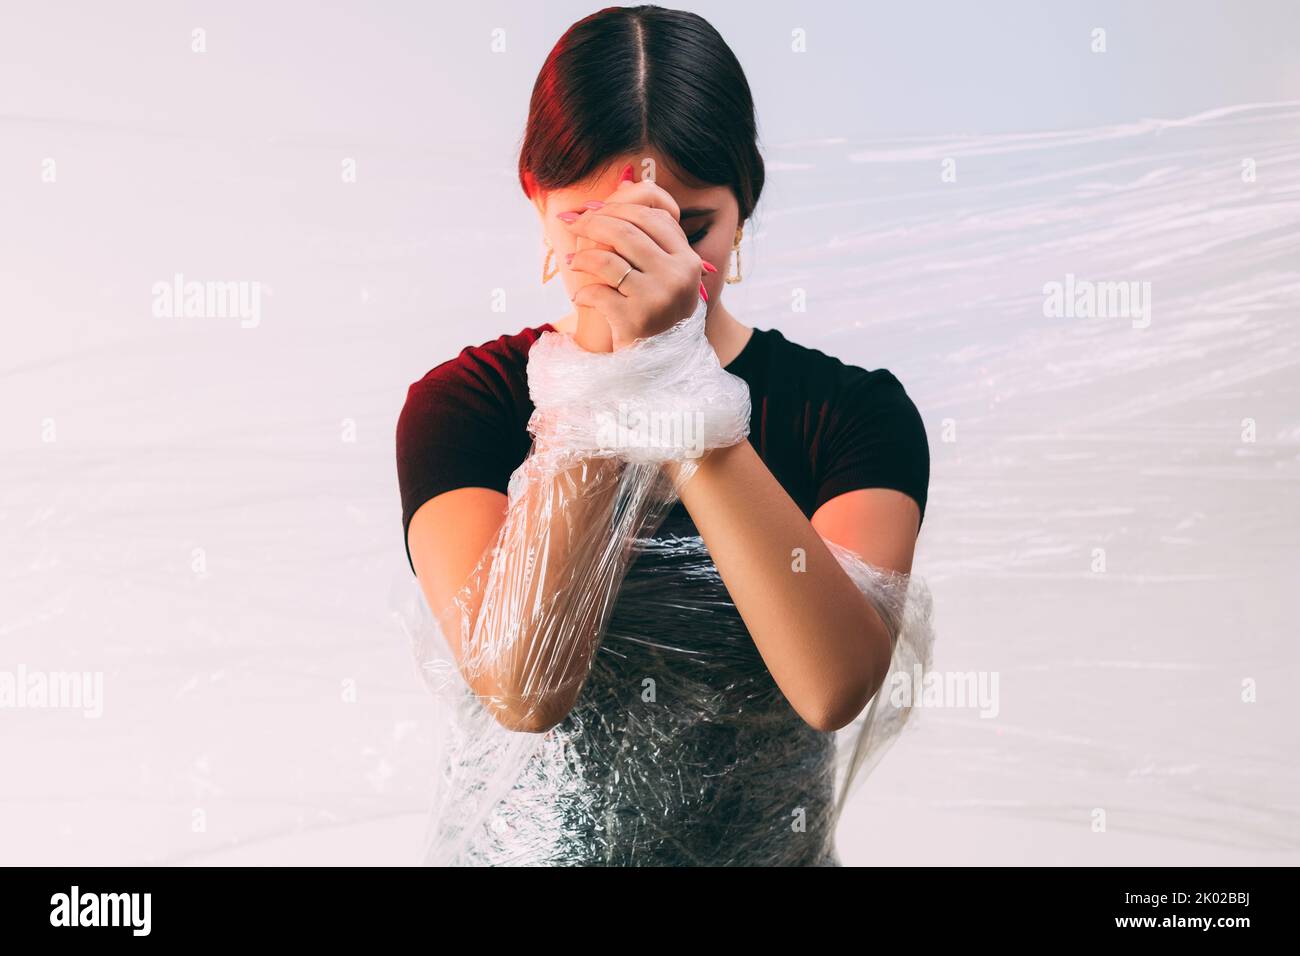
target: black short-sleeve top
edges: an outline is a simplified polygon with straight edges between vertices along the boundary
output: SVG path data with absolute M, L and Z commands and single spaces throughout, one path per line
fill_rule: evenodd
M 922 416 L 898 379 L 886 369 L 867 370 L 790 341 L 778 330 L 755 329 L 741 352 L 724 368 L 749 384 L 752 410 L 749 440 L 776 479 L 810 519 L 820 506 L 840 494 L 863 488 L 890 488 L 914 498 L 924 519 L 931 457 Z M 522 463 L 532 444 L 526 427 L 533 410 L 526 377 L 528 351 L 542 333 L 556 330 L 548 323 L 462 350 L 458 356 L 437 366 L 410 387 L 397 424 L 396 453 L 404 537 L 418 508 L 436 495 L 461 487 L 483 487 L 506 493 L 511 474 Z M 671 517 L 690 522 L 680 501 Z

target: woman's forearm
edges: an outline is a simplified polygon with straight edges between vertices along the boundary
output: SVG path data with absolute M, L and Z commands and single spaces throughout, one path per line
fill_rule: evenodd
M 501 723 L 517 730 L 544 731 L 568 713 L 589 671 L 605 609 L 601 595 L 616 585 L 621 563 L 610 553 L 614 503 L 624 466 L 612 459 L 588 459 L 557 472 L 531 477 L 519 498 L 508 508 L 491 549 L 443 618 L 445 629 L 456 636 L 453 649 L 468 683 Z
M 772 676 L 792 705 L 810 725 L 829 731 L 846 725 L 861 711 L 885 678 L 893 646 L 884 622 L 826 546 L 823 539 L 758 456 L 751 444 L 746 441 L 708 453 L 681 490 L 681 499 L 691 515 L 730 594 Z

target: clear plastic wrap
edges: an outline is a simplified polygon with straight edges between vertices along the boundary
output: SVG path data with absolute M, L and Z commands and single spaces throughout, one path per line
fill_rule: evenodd
M 665 521 L 703 451 L 747 439 L 749 387 L 723 370 L 705 337 L 703 307 L 671 330 L 610 354 L 587 353 L 561 333 L 545 333 L 529 352 L 528 378 L 534 404 L 532 452 L 511 478 L 507 514 L 498 535 L 451 606 L 432 615 L 414 583 L 397 605 L 425 682 L 440 705 L 442 751 L 424 861 L 431 865 L 839 865 L 833 833 L 844 803 L 909 719 L 912 688 L 930 666 L 932 636 L 929 592 L 918 578 L 871 566 L 832 541 L 826 545 L 879 612 L 895 643 L 890 671 L 878 694 L 852 724 L 834 733 L 816 730 L 799 717 L 773 680 L 690 519 Z

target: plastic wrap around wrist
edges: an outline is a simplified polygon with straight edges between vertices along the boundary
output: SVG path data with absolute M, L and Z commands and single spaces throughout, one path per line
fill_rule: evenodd
M 636 464 L 697 459 L 710 449 L 738 444 L 749 434 L 750 400 L 747 383 L 724 370 L 705 335 L 706 306 L 702 300 L 693 314 L 665 331 L 609 353 L 588 352 L 569 335 L 558 332 L 545 332 L 530 349 L 527 371 L 529 389 L 535 408 L 528 427 L 541 451 L 553 451 L 560 462 L 578 457 L 616 458 Z

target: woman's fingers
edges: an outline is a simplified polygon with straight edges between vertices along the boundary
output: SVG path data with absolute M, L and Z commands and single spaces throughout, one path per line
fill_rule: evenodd
M 629 273 L 630 263 L 615 253 L 602 249 L 586 249 L 574 253 L 568 263 L 573 271 L 590 275 L 626 296 L 640 274 L 634 269 Z
M 622 325 L 627 316 L 628 300 L 621 292 L 616 291 L 609 285 L 601 283 L 592 283 L 579 288 L 572 298 L 574 305 L 592 308 L 603 315 L 613 328 Z M 633 278 L 630 274 L 629 281 Z
M 703 261 L 688 243 L 678 224 L 666 210 L 619 202 L 604 204 L 577 217 L 567 226 L 580 238 L 597 244 L 600 248 L 580 250 L 569 261 L 571 268 L 590 274 L 611 289 L 616 287 L 622 297 L 637 297 L 643 309 L 653 314 L 663 311 L 678 312 L 683 308 L 682 298 L 708 297 L 700 276 L 705 270 Z
M 606 202 L 635 203 L 667 211 L 676 221 L 680 221 L 680 207 L 672 195 L 651 180 L 622 182 L 607 198 Z
M 607 216 L 621 219 L 635 225 L 652 238 L 660 248 L 671 255 L 685 254 L 693 251 L 677 219 L 666 209 L 654 208 L 641 204 L 621 201 L 608 202 L 586 214 L 583 218 L 591 216 Z
M 603 210 L 588 212 L 571 222 L 566 221 L 567 228 L 575 235 L 609 247 L 638 269 L 648 271 L 659 258 L 669 255 L 646 232 L 628 218 L 602 215 Z

